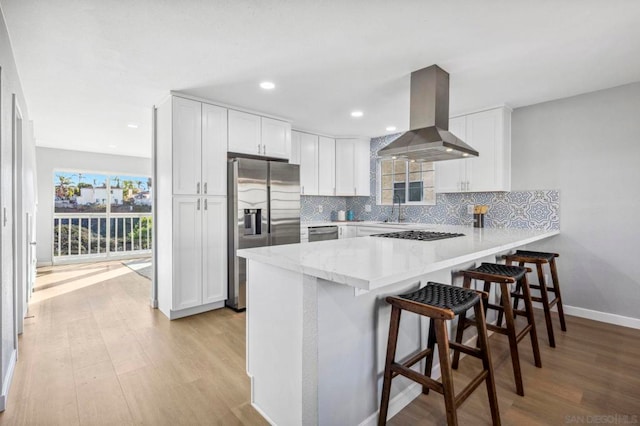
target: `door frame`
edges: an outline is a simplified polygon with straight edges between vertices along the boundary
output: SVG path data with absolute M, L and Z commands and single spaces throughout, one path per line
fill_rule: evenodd
M 23 332 L 24 318 L 26 311 L 24 304 L 26 291 L 25 286 L 26 282 L 23 278 L 24 266 L 23 246 L 22 242 L 24 241 L 23 230 L 24 221 L 23 220 L 22 191 L 22 149 L 24 138 L 23 116 L 19 107 L 15 92 L 12 96 L 12 169 L 12 209 L 13 223 L 12 229 L 13 271 L 14 311 L 14 324 L 15 342 L 14 346 L 17 351 L 17 336 Z

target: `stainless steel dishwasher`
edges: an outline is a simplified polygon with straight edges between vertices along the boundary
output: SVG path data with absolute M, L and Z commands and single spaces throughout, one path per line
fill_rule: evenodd
M 314 227 L 308 227 L 309 233 L 309 242 L 312 242 L 328 240 L 338 239 L 338 226 L 316 226 Z

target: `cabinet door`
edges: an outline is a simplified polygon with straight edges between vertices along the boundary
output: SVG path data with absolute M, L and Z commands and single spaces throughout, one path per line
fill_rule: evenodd
M 173 299 L 172 310 L 178 310 L 202 305 L 202 230 L 201 197 L 174 197 L 173 206 L 174 219 L 173 242 L 174 269 L 173 284 Z
M 226 195 L 227 191 L 227 169 L 226 165 L 227 137 L 227 109 L 204 103 L 202 106 L 202 183 L 201 194 L 208 195 Z
M 173 194 L 198 194 L 197 190 L 201 184 L 201 139 L 202 135 L 201 126 L 202 103 L 178 97 L 174 97 L 172 105 L 173 109 L 172 120 Z
M 269 157 L 288 159 L 290 158 L 291 150 L 291 127 L 290 123 L 278 120 L 263 117 L 261 118 L 262 134 L 262 154 Z
M 202 302 L 203 304 L 221 301 L 227 299 L 227 251 L 226 214 L 227 204 L 226 197 L 203 197 L 202 203 L 202 273 L 203 277 L 202 284 Z
M 262 155 L 261 130 L 261 117 L 256 115 L 251 114 L 234 110 L 228 110 L 228 152 L 256 155 Z
M 295 164 L 300 165 L 300 140 L 302 133 L 297 131 L 291 131 L 291 155 L 289 161 L 290 164 Z
M 436 192 L 441 193 L 447 193 L 460 192 L 464 190 L 464 182 L 466 179 L 466 159 L 452 160 L 438 161 L 434 163 L 435 169 L 435 176 Z M 459 138 L 466 142 L 466 116 L 449 119 L 449 131 Z
M 355 155 L 355 144 L 353 139 L 336 139 L 336 195 L 341 196 L 354 196 L 356 192 L 355 175 L 354 161 Z
M 355 145 L 355 157 L 354 161 L 355 173 L 355 178 L 356 196 L 370 196 L 370 190 L 371 181 L 370 172 L 370 141 L 365 139 L 359 139 L 354 141 Z
M 466 142 L 477 150 L 480 156 L 468 159 L 467 174 L 468 190 L 477 192 L 507 190 L 503 184 L 503 162 L 500 157 L 504 149 L 502 145 L 503 137 L 502 131 L 503 127 L 503 109 L 496 109 L 467 115 L 466 134 Z
M 300 187 L 302 195 L 318 195 L 318 136 L 305 133 L 300 133 Z
M 319 137 L 318 150 L 318 195 L 332 196 L 335 195 L 336 185 L 335 183 L 336 175 L 335 163 L 336 159 L 336 143 L 335 139 L 324 137 Z

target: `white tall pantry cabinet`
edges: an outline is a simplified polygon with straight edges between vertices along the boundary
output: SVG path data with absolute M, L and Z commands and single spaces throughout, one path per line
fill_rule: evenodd
M 155 109 L 154 171 L 156 198 L 155 211 L 157 283 L 158 307 L 170 320 L 222 307 L 227 296 L 226 196 L 227 109 L 217 106 L 176 96 L 172 96 Z

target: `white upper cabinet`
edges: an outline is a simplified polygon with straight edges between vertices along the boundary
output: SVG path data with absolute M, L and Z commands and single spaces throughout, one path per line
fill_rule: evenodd
M 262 155 L 261 130 L 261 117 L 256 115 L 234 110 L 229 110 L 228 117 L 228 151 L 230 152 L 254 155 Z
M 342 196 L 355 196 L 356 192 L 355 175 L 355 144 L 353 139 L 338 139 L 336 142 L 336 155 L 335 159 L 336 175 L 336 191 L 335 195 Z
M 318 152 L 318 162 L 319 166 L 318 173 L 318 195 L 331 196 L 335 195 L 336 187 L 336 168 L 335 164 L 336 160 L 336 139 L 321 136 L 319 137 Z
M 289 159 L 291 151 L 291 127 L 290 123 L 284 121 L 261 117 L 262 133 L 262 155 L 270 157 Z
M 201 193 L 207 195 L 216 195 L 225 196 L 227 192 L 227 176 L 226 163 L 227 141 L 227 110 L 224 108 L 204 103 L 202 106 L 202 164 L 201 168 L 202 174 L 202 183 Z
M 291 155 L 289 161 L 290 164 L 295 164 L 300 165 L 300 138 L 302 133 L 297 131 L 291 131 Z
M 498 108 L 455 118 L 450 121 L 450 131 L 478 151 L 480 156 L 468 159 L 435 162 L 436 172 L 436 192 L 477 192 L 510 191 L 511 176 L 511 161 L 510 157 L 511 137 L 511 111 L 507 108 Z
M 336 139 L 336 191 L 335 195 L 342 196 L 368 196 L 370 193 L 370 158 L 369 141 L 364 139 Z
M 371 183 L 370 172 L 370 141 L 366 139 L 357 139 L 355 142 L 355 160 L 354 164 L 355 172 L 355 176 L 356 196 L 369 196 Z
M 173 194 L 195 194 L 200 184 L 201 176 L 202 108 L 202 103 L 195 101 L 174 96 L 172 100 L 172 133 L 173 147 L 172 151 L 173 167 Z
M 173 111 L 172 122 L 172 130 L 173 194 L 180 195 L 197 195 L 201 194 L 226 195 L 226 149 L 227 127 L 227 109 L 179 97 L 173 97 L 172 102 Z
M 283 121 L 259 116 L 254 114 L 233 110 L 229 110 L 228 119 L 228 152 L 285 159 L 289 159 L 291 152 L 291 127 L 290 123 Z
M 306 133 L 296 132 L 296 139 L 299 140 L 300 163 L 300 179 L 301 195 L 318 195 L 318 158 L 319 140 L 318 136 Z

